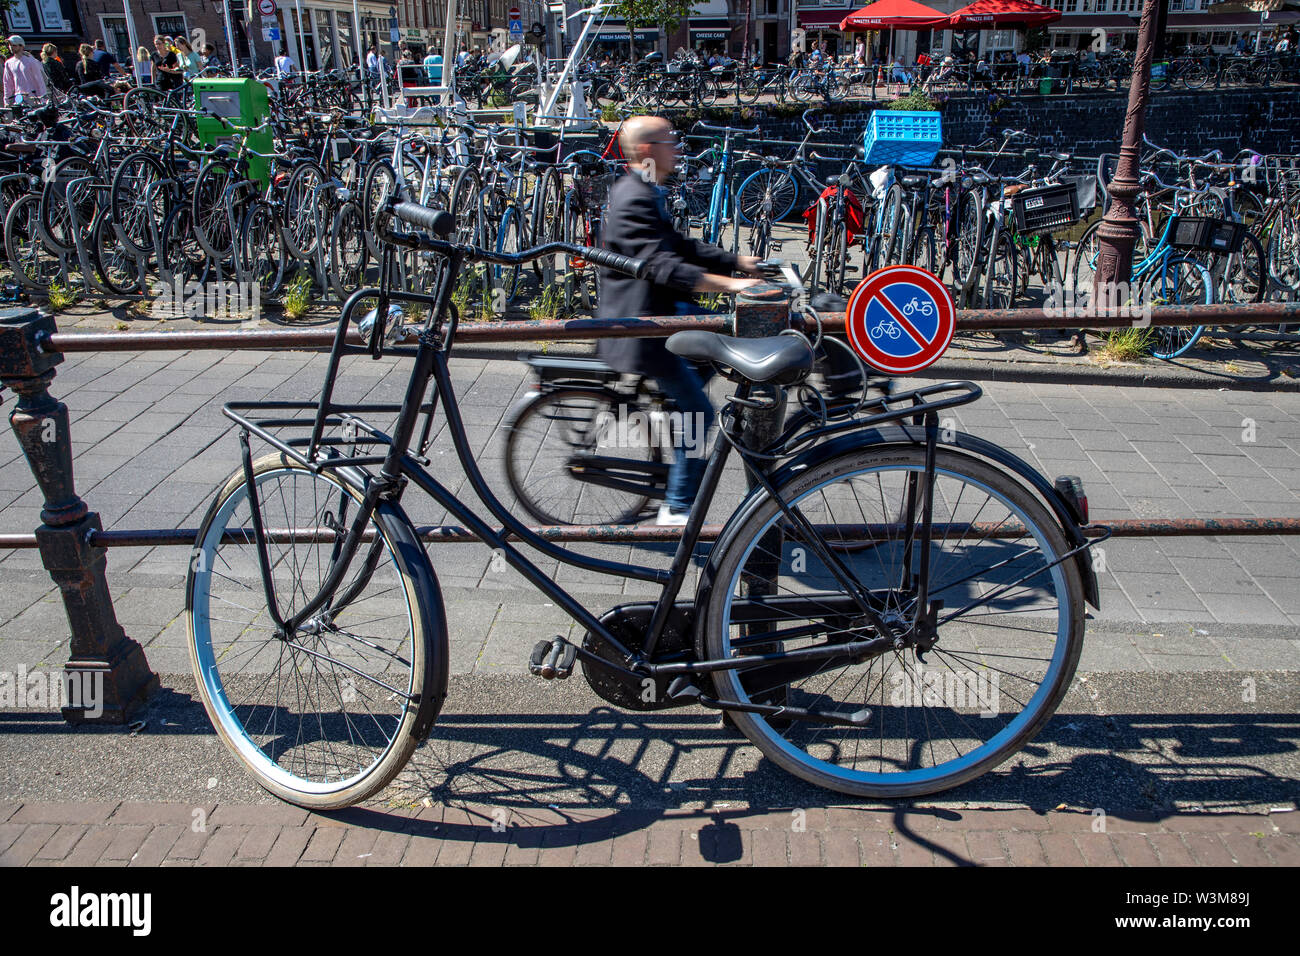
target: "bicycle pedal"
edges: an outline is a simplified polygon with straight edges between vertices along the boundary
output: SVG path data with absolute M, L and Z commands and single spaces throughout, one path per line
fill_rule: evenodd
M 558 636 L 552 639 L 537 642 L 530 655 L 529 666 L 530 673 L 548 680 L 557 679 L 566 679 L 572 674 L 576 658 L 577 648 L 565 639 Z

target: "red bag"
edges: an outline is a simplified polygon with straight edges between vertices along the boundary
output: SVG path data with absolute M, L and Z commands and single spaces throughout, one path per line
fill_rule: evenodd
M 851 243 L 864 232 L 864 214 L 862 204 L 851 191 L 845 190 L 847 241 Z M 802 215 L 808 224 L 810 244 L 816 242 L 816 218 L 817 202 L 805 209 Z M 827 200 L 828 205 L 834 201 L 839 186 L 829 186 L 822 193 L 820 198 Z

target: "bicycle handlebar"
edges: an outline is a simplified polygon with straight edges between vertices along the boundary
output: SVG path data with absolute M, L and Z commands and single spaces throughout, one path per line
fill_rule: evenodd
M 755 135 L 761 132 L 761 128 L 756 126 L 750 129 L 737 128 L 726 126 L 714 126 L 707 124 L 702 121 L 698 121 L 692 128 L 721 133 L 729 133 L 745 135 Z
M 459 251 L 471 260 L 491 262 L 504 265 L 522 265 L 549 254 L 560 253 L 580 257 L 599 266 L 638 278 L 645 278 L 648 271 L 647 262 L 607 250 L 560 242 L 553 242 L 512 254 L 491 251 L 467 245 L 458 245 L 444 241 L 455 228 L 454 218 L 448 212 L 409 202 L 390 202 L 389 210 L 393 216 L 404 223 L 422 228 L 442 238 L 442 242 L 394 234 L 381 227 L 381 237 L 394 241 L 411 240 L 434 248 L 445 247 L 445 251 Z

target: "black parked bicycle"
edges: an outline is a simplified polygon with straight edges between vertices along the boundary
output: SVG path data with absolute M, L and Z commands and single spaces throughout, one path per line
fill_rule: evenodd
M 359 290 L 344 307 L 319 400 L 230 403 L 225 413 L 240 426 L 242 462 L 216 497 L 200 529 L 186 587 L 189 645 L 201 698 L 218 733 L 263 787 L 291 802 L 318 809 L 348 806 L 377 793 L 395 776 L 430 729 L 448 691 L 448 625 L 434 568 L 401 501 L 411 486 L 430 496 L 586 629 L 580 644 L 558 637 L 537 642 L 528 667 L 543 678 L 567 677 L 579 661 L 595 693 L 618 706 L 649 711 L 692 704 L 728 711 L 737 727 L 776 764 L 809 781 L 844 793 L 899 798 L 938 791 L 969 781 L 1017 752 L 1047 721 L 1068 689 L 1081 650 L 1085 600 L 1096 606 L 1097 588 L 1082 531 L 1087 509 L 1076 480 L 1051 482 L 1002 448 L 940 425 L 939 414 L 978 399 L 980 387 L 963 381 L 935 384 L 861 404 L 853 414 L 782 434 L 764 448 L 744 447 L 740 420 L 784 388 L 815 410 L 821 400 L 805 387 L 820 336 L 810 311 L 808 332 L 744 340 L 693 330 L 669 338 L 669 349 L 688 360 L 713 363 L 736 387 L 724 408 L 698 497 L 668 569 L 613 562 L 569 551 L 524 526 L 489 489 L 471 451 L 449 369 L 459 319 L 450 298 L 460 269 L 475 260 L 515 267 L 544 255 L 566 253 L 627 274 L 645 275 L 646 264 L 602 250 L 552 243 L 513 255 L 452 243 L 450 214 L 390 200 L 375 225 L 384 245 L 383 287 Z M 597 617 L 529 559 L 512 536 L 543 555 L 596 574 L 651 581 L 662 588 L 657 602 L 619 606 Z M 359 405 L 335 398 L 349 356 L 381 355 L 387 349 L 413 361 L 402 403 Z M 754 484 L 710 550 L 693 599 L 679 600 L 725 465 L 735 451 Z M 492 527 L 428 470 L 432 423 L 438 405 L 470 486 L 501 527 Z M 440 261 L 434 295 L 389 289 L 395 245 L 416 249 Z M 414 330 L 386 328 L 391 302 L 419 302 L 429 317 Z M 367 342 L 348 338 L 360 303 L 378 299 Z M 253 438 L 271 445 L 271 454 L 254 458 Z M 394 230 L 394 220 L 423 231 Z

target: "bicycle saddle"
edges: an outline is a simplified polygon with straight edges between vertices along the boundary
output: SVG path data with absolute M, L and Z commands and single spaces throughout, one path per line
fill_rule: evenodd
M 926 184 L 928 178 L 923 175 L 904 175 L 899 180 L 902 187 L 910 189 L 918 188 Z
M 811 370 L 815 355 L 806 340 L 792 335 L 780 335 L 756 338 L 735 338 L 700 330 L 676 332 L 666 343 L 669 351 L 681 357 L 696 361 L 711 361 L 732 369 L 752 382 L 771 382 L 781 385 L 793 384 L 803 379 Z

